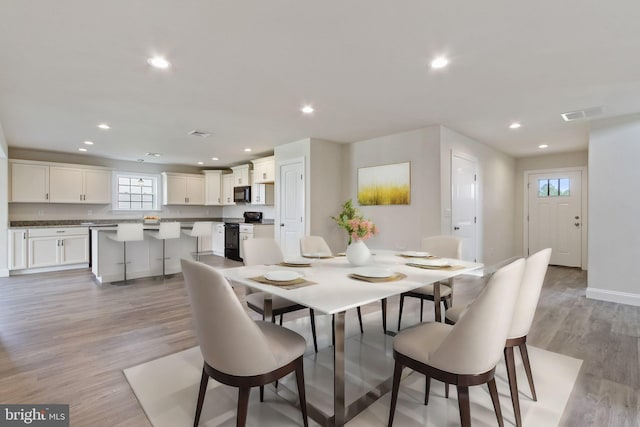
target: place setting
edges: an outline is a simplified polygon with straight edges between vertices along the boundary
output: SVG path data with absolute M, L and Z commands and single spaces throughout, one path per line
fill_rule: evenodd
M 318 283 L 307 280 L 305 276 L 295 271 L 287 270 L 273 270 L 268 272 L 267 272 L 262 275 L 250 278 L 250 280 L 269 285 L 281 287 L 288 290 L 308 286 L 315 285 Z
M 352 273 L 348 274 L 348 277 L 357 280 L 374 283 L 387 282 L 391 282 L 401 280 L 407 277 L 405 274 L 393 271 L 387 268 L 375 267 L 360 267 L 355 269 L 354 269 Z
M 294 259 L 287 259 L 277 264 L 277 265 L 287 267 L 292 267 L 296 268 L 303 267 L 310 267 L 312 266 L 311 262 L 307 259 L 301 258 L 296 258 Z
M 427 269 L 453 271 L 458 270 L 466 268 L 461 265 L 456 265 L 452 264 L 450 260 L 446 259 L 438 258 L 433 258 L 429 259 L 415 259 L 405 264 L 408 266 L 425 269 Z
M 397 254 L 399 256 L 405 258 L 430 259 L 437 259 L 438 257 L 429 253 L 430 252 L 422 251 L 412 251 L 408 250 L 410 251 L 403 251 Z

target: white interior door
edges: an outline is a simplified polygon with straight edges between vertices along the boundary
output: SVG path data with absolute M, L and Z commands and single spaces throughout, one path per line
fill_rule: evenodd
M 285 258 L 300 257 L 299 246 L 300 239 L 304 236 L 305 225 L 304 218 L 305 195 L 304 192 L 305 183 L 304 178 L 304 159 L 299 161 L 281 164 L 279 168 L 280 182 L 279 180 L 280 190 L 280 217 L 279 230 L 280 244 Z
M 548 247 L 552 248 L 551 264 L 574 267 L 581 266 L 582 252 L 582 202 L 581 198 L 582 192 L 581 171 L 564 172 L 554 172 L 529 175 L 528 186 L 529 209 L 528 216 L 528 239 L 529 245 L 528 252 L 531 254 Z
M 451 170 L 451 195 L 452 235 L 459 237 L 463 240 L 462 249 L 462 259 L 475 262 L 477 258 L 477 167 L 476 160 L 456 153 L 452 153 Z

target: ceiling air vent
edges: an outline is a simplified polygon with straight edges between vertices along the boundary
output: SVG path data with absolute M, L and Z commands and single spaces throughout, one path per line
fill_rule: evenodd
M 204 138 L 208 137 L 212 135 L 212 133 L 204 131 L 195 130 L 191 130 L 193 131 L 188 132 L 188 135 L 195 136 L 199 137 Z
M 585 109 L 570 112 L 566 112 L 561 114 L 562 118 L 566 121 L 573 121 L 577 120 L 588 119 L 598 116 L 602 115 L 603 111 L 603 107 L 593 107 Z

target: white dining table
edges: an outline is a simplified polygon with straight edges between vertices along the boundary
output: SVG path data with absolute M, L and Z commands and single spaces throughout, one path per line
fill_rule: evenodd
M 271 299 L 273 295 L 282 297 L 301 305 L 311 308 L 317 312 L 335 316 L 334 329 L 335 336 L 334 355 L 334 387 L 333 406 L 334 414 L 327 424 L 341 426 L 358 413 L 345 407 L 345 314 L 347 310 L 389 298 L 431 283 L 436 284 L 462 274 L 471 273 L 483 268 L 483 264 L 459 260 L 449 260 L 449 265 L 462 267 L 457 269 L 425 269 L 406 265 L 413 259 L 401 256 L 397 251 L 372 250 L 373 255 L 370 262 L 366 267 L 388 269 L 392 272 L 407 275 L 400 280 L 374 283 L 353 279 L 348 275 L 359 271 L 343 257 L 309 259 L 311 267 L 285 267 L 278 265 L 261 265 L 230 268 L 221 271 L 230 282 L 265 292 L 264 312 L 266 320 L 270 320 L 272 315 Z M 302 275 L 306 280 L 315 284 L 291 289 L 261 283 L 251 279 L 276 270 L 292 270 Z

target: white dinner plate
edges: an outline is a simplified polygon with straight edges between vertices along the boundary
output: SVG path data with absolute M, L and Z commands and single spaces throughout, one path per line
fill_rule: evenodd
M 387 278 L 392 276 L 395 274 L 390 270 L 385 268 L 373 267 L 361 267 L 353 270 L 353 274 L 355 274 L 363 277 L 376 278 Z
M 303 277 L 302 275 L 294 271 L 284 270 L 277 270 L 275 271 L 271 271 L 264 274 L 264 276 L 267 280 L 276 281 L 291 281 Z
M 406 257 L 425 257 L 429 256 L 429 253 L 428 252 L 420 251 L 405 251 L 399 254 Z
M 296 265 L 309 265 L 310 263 L 309 259 L 297 258 L 295 259 L 288 259 L 284 261 L 285 264 Z
M 447 267 L 451 264 L 448 260 L 442 259 L 422 259 L 418 260 L 415 260 L 411 261 L 412 264 L 421 265 L 429 267 Z

